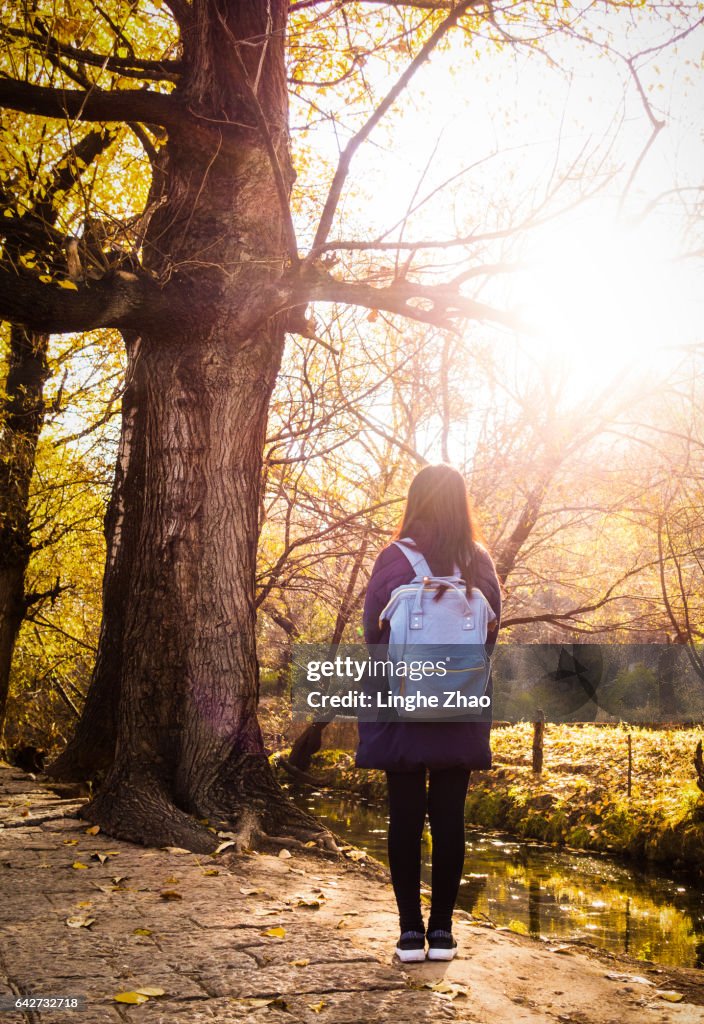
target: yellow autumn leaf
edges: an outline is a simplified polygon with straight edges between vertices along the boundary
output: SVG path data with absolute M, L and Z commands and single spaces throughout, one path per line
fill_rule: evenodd
M 683 994 L 673 990 L 658 990 L 656 993 L 657 997 L 670 1002 L 679 1002 L 683 1000 Z
M 78 861 L 74 862 L 73 861 L 72 867 L 77 870 L 87 870 L 88 866 Z
M 163 996 L 167 993 L 161 987 L 145 986 L 134 990 L 137 994 L 152 998 Z
M 120 1003 L 135 1005 L 140 1005 L 148 1001 L 148 996 L 135 991 L 125 991 L 117 994 L 113 996 L 113 1000 Z
M 284 939 L 286 932 L 284 928 L 280 926 L 265 930 L 262 934 L 266 936 L 281 938 Z
M 310 961 L 309 958 L 301 958 L 290 962 L 292 966 L 302 967 L 309 965 Z
M 320 1013 L 324 1009 L 327 1004 L 324 1000 L 322 1000 L 315 1004 L 307 1004 L 310 1009 L 315 1013 Z
M 85 830 L 85 834 L 90 835 L 97 835 L 100 831 L 100 825 L 95 825 L 90 827 Z
M 528 935 L 528 929 L 524 922 L 517 920 L 511 920 L 508 925 L 508 930 L 516 934 L 524 935 Z
M 469 994 L 467 986 L 454 982 L 449 981 L 446 979 L 442 979 L 436 982 L 426 982 L 424 986 L 434 992 L 448 997 L 451 999 L 458 997 L 465 997 Z
M 133 930 L 133 935 L 144 936 L 150 936 L 152 933 L 150 929 L 144 928 L 138 928 Z
M 68 927 L 76 929 L 81 928 L 87 928 L 95 922 L 94 918 L 87 917 L 83 915 L 75 915 L 67 918 L 66 923 Z
M 56 282 L 62 289 L 69 290 L 78 290 L 78 286 L 74 282 L 69 279 L 61 279 Z

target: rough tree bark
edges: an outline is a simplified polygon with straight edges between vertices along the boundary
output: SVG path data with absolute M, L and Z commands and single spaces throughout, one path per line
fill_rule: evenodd
M 114 754 L 105 779 L 83 814 L 114 835 L 151 844 L 167 843 L 206 851 L 218 841 L 197 819 L 236 828 L 239 842 L 248 846 L 261 833 L 309 836 L 321 827 L 290 803 L 273 779 L 257 721 L 258 673 L 255 643 L 254 585 L 261 464 L 268 408 L 284 345 L 285 315 L 253 316 L 263 290 L 281 275 L 290 257 L 286 200 L 293 178 L 288 149 L 288 102 L 283 49 L 287 3 L 196 4 L 184 34 L 184 73 L 175 93 L 200 122 L 171 127 L 154 179 L 160 203 L 148 226 L 144 265 L 187 297 L 183 316 L 128 337 L 131 379 L 123 416 L 120 468 L 110 511 L 103 629 L 86 715 L 74 743 L 52 774 L 72 776 L 108 765 L 114 747 L 109 715 L 92 755 L 95 723 L 106 706 L 116 708 Z

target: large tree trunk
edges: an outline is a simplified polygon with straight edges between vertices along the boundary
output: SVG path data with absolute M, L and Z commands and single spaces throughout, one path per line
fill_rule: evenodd
M 286 219 L 280 193 L 281 179 L 289 190 L 293 178 L 288 151 L 287 98 L 284 58 L 286 0 L 230 4 L 195 0 L 192 26 L 184 38 L 185 77 L 178 90 L 191 111 L 204 117 L 198 130 L 171 131 L 153 187 L 161 201 L 151 220 L 145 246 L 145 263 L 162 279 L 180 283 L 193 311 L 176 329 L 153 326 L 133 343 L 129 405 L 123 418 L 122 456 L 127 466 L 111 524 L 113 552 L 108 554 L 103 626 L 95 680 L 95 709 L 119 693 L 114 761 L 84 815 L 114 835 L 151 844 L 171 844 L 207 851 L 219 841 L 199 820 L 234 828 L 243 846 L 262 833 L 304 835 L 322 831 L 311 818 L 291 805 L 272 777 L 257 719 L 258 671 L 255 642 L 254 587 L 262 456 L 269 402 L 283 352 L 284 318 L 261 308 L 261 297 L 286 266 L 287 252 Z M 278 193 L 271 148 L 280 170 Z
M 45 414 L 43 391 L 49 372 L 47 358 L 48 335 L 31 333 L 18 325 L 11 328 L 9 368 L 5 388 L 3 427 L 0 443 L 0 745 L 4 729 L 12 656 L 17 637 L 26 613 L 25 576 L 31 553 L 31 538 L 28 505 L 30 486 L 35 464 L 36 449 Z

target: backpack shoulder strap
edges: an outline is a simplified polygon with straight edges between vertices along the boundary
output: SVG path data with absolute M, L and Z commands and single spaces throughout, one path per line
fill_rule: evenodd
M 426 560 L 423 555 L 419 552 L 410 538 L 402 538 L 401 540 L 393 542 L 402 552 L 414 570 L 417 576 L 433 576 Z

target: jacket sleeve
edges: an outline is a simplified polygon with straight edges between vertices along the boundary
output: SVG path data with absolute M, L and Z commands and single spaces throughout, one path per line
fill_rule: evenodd
M 388 643 L 389 625 L 380 626 L 379 617 L 389 600 L 391 593 L 396 587 L 406 583 L 415 577 L 415 573 L 408 560 L 398 548 L 392 545 L 381 551 L 374 564 L 365 596 L 363 619 L 364 636 L 367 644 L 372 645 Z

